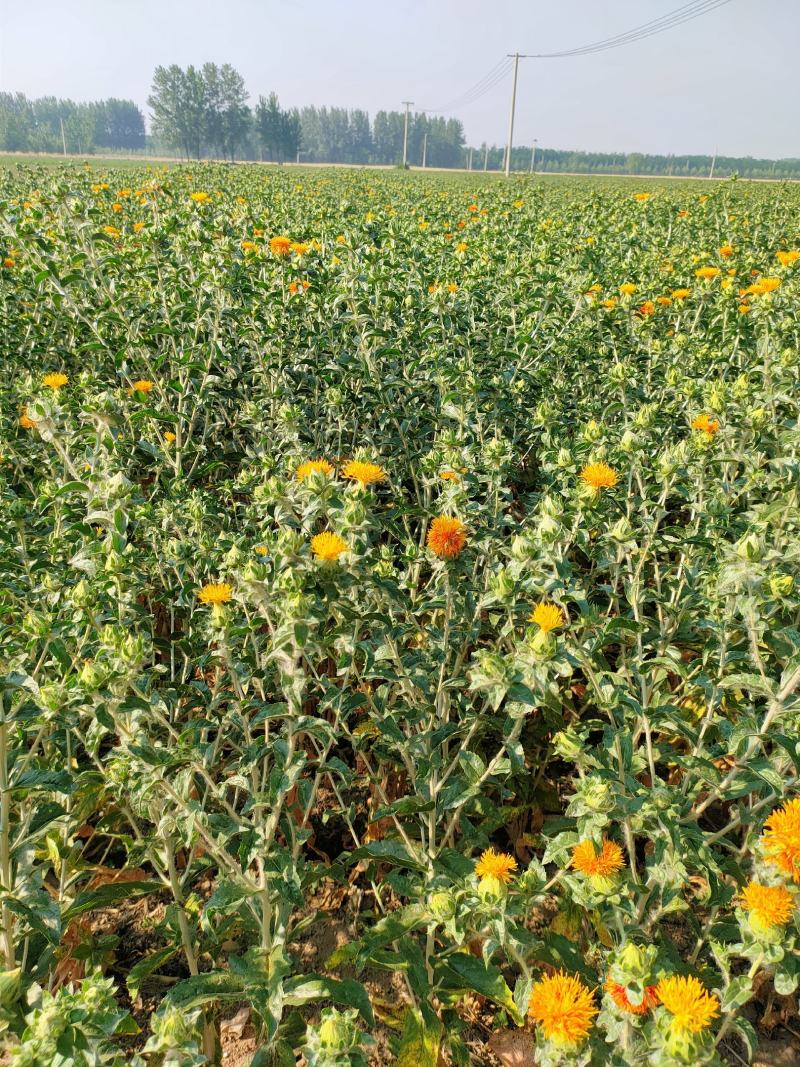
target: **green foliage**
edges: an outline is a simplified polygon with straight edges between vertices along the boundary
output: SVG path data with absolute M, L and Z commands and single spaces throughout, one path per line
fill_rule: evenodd
M 363 1065 L 376 1028 L 402 1064 L 470 1063 L 471 1018 L 525 1031 L 540 1064 L 717 1064 L 732 1037 L 742 1051 L 758 1040 L 746 1012 L 759 986 L 788 995 L 797 987 L 796 847 L 789 827 L 780 864 L 764 837 L 765 820 L 798 793 L 799 611 L 798 265 L 794 189 L 680 184 L 634 197 L 626 184 L 500 182 L 398 173 L 292 172 L 195 164 L 170 170 L 24 169 L 0 173 L 0 347 L 6 385 L 0 404 L 0 624 L 3 640 L 0 737 L 0 1019 L 11 1062 L 197 1064 L 219 1060 L 219 1017 L 247 1005 L 258 1047 L 253 1064 Z M 542 989 L 563 970 L 591 1006 L 572 1043 L 562 1043 Z M 652 991 L 678 976 L 695 982 L 697 1033 Z M 161 1000 L 144 1035 L 130 1035 L 123 986 Z M 766 922 L 743 891 L 750 884 L 777 892 L 780 920 Z M 145 937 L 121 937 L 145 900 L 152 906 Z M 386 973 L 392 1000 L 373 994 L 375 969 Z M 315 537 L 336 534 L 326 558 Z M 197 100 L 210 73 L 193 72 Z

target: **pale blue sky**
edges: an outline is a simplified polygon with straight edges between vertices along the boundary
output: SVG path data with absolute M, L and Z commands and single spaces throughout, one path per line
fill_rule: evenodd
M 37 0 L 0 0 L 0 88 L 35 95 L 54 94 L 82 100 L 108 96 L 131 97 L 144 108 L 155 64 L 230 62 L 244 75 L 253 100 L 274 88 L 284 105 L 327 104 L 366 109 L 397 108 L 405 98 L 423 107 L 444 104 L 468 90 L 508 51 L 549 51 L 578 46 L 621 32 L 679 7 L 682 0 L 281 0 Z M 601 150 L 708 153 L 777 157 L 800 156 L 798 49 L 800 45 L 800 0 L 732 0 L 730 4 L 650 39 L 586 58 L 521 61 L 515 144 L 528 144 L 535 136 L 543 147 Z M 479 99 L 457 111 L 470 143 L 505 141 L 510 77 Z

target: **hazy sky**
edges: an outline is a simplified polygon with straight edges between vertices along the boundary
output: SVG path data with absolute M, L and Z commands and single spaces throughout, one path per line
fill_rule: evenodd
M 230 62 L 244 75 L 252 100 L 275 89 L 283 106 L 326 104 L 375 110 L 396 108 L 407 98 L 423 108 L 438 107 L 466 92 L 509 51 L 540 52 L 579 46 L 624 31 L 678 8 L 684 0 L 331 0 L 63 0 L 0 0 L 0 88 L 34 96 L 49 94 L 84 99 L 114 96 L 134 99 L 144 110 L 155 64 Z M 521 61 L 515 144 L 527 144 L 536 136 L 541 146 L 598 150 L 710 153 L 775 157 L 800 156 L 798 49 L 800 45 L 800 0 L 732 0 L 728 5 L 647 40 L 585 58 Z M 505 141 L 510 87 L 510 76 L 480 99 L 454 112 L 464 122 L 468 143 Z

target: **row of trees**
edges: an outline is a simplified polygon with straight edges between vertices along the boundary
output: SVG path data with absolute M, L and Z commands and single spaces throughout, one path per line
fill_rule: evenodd
M 536 148 L 535 171 L 555 173 L 620 174 L 652 176 L 707 177 L 711 172 L 713 162 L 713 175 L 717 177 L 736 175 L 745 178 L 800 178 L 800 158 L 790 158 L 779 160 L 745 157 L 628 153 L 600 153 Z M 516 171 L 530 171 L 532 149 L 528 147 L 514 149 L 512 153 L 512 168 Z M 501 169 L 504 164 L 504 149 L 492 146 L 488 153 L 488 169 Z M 483 168 L 485 146 L 473 151 L 473 168 Z
M 394 164 L 402 160 L 405 114 L 380 110 L 372 123 L 367 111 L 330 107 L 308 107 L 284 111 L 275 93 L 260 97 L 251 112 L 243 78 L 229 65 L 205 64 L 202 68 L 157 67 L 148 103 L 153 117 L 153 139 L 191 159 L 209 156 L 280 161 L 296 159 L 299 152 L 306 161 L 323 163 Z M 457 167 L 463 163 L 464 130 L 459 120 L 430 117 L 421 113 L 409 116 L 409 156 L 434 166 Z
M 243 77 L 229 64 L 206 63 L 201 67 L 160 66 L 155 69 L 149 103 L 152 119 L 152 135 L 146 138 L 144 116 L 133 101 L 113 99 L 83 103 L 49 97 L 29 101 L 22 93 L 0 93 L 0 151 L 90 153 L 97 150 L 148 151 L 156 155 L 178 152 L 187 158 L 213 158 L 284 161 L 302 158 L 304 162 L 395 165 L 402 161 L 405 117 L 402 111 L 378 111 L 372 121 L 367 111 L 325 106 L 283 110 L 275 93 L 260 97 L 251 110 Z M 408 122 L 408 158 L 412 165 L 498 171 L 504 167 L 504 148 L 495 146 L 466 147 L 461 121 L 412 112 Z M 697 176 L 706 176 L 711 172 L 712 157 L 583 152 L 537 149 L 535 164 L 536 172 Z M 800 159 L 771 160 L 746 157 L 716 157 L 713 174 L 720 177 L 736 174 L 746 178 L 800 178 Z M 531 147 L 517 147 L 512 151 L 512 170 L 530 171 Z
M 112 98 L 90 103 L 77 103 L 71 100 L 46 97 L 31 100 L 21 93 L 0 92 L 0 150 L 9 151 L 52 152 L 91 153 L 97 149 L 124 150 L 139 150 L 145 148 L 145 126 L 143 114 L 133 101 Z

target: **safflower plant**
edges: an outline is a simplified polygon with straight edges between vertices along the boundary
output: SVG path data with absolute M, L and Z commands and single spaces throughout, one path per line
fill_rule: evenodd
M 187 167 L 0 169 L 0 242 L 15 255 L 0 292 L 0 334 L 6 387 L 0 402 L 2 702 L 0 738 L 0 1031 L 8 1063 L 42 1063 L 56 1046 L 65 1064 L 212 1064 L 222 1062 L 224 1021 L 246 1007 L 255 1066 L 496 1064 L 511 1034 L 539 1067 L 748 1063 L 766 1026 L 763 997 L 792 998 L 798 985 L 800 595 L 798 261 L 793 188 L 657 184 L 634 197 L 622 184 L 200 166 Z

